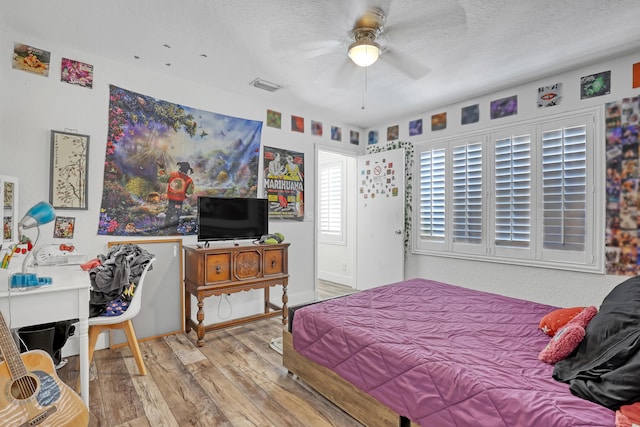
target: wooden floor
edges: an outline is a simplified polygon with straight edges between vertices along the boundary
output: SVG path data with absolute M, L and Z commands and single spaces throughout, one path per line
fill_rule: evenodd
M 329 298 L 335 296 L 343 295 L 352 293 L 356 291 L 353 287 L 322 280 L 318 280 L 317 284 L 318 296 L 319 299 L 324 299 Z
M 270 347 L 271 339 L 282 336 L 282 324 L 280 318 L 271 318 L 236 327 L 206 333 L 204 347 L 197 347 L 195 333 L 175 335 L 140 343 L 148 372 L 147 376 L 139 376 L 135 362 L 128 347 L 95 351 L 90 378 L 90 427 L 192 426 L 212 427 L 217 426 L 336 426 L 345 427 L 362 425 L 289 373 L 282 365 L 282 356 Z M 68 364 L 57 371 L 59 378 L 70 385 L 76 385 L 79 372 L 79 357 L 68 357 Z M 326 287 L 322 295 L 333 296 L 348 292 L 351 288 Z

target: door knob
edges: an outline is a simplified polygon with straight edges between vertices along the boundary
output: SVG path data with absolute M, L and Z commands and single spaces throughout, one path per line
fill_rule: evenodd
M 395 234 L 399 235 L 402 234 L 402 230 L 397 230 L 396 229 Z

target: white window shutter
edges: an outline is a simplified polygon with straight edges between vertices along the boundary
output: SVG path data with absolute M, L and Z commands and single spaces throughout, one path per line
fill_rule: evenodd
M 326 241 L 339 242 L 344 240 L 343 214 L 344 210 L 344 178 L 345 169 L 343 164 L 339 162 L 334 162 L 329 164 L 321 165 L 319 169 L 319 237 L 322 241 Z
M 446 211 L 445 206 L 446 202 L 445 185 L 445 167 L 446 153 L 445 149 L 436 149 L 432 150 L 427 150 L 420 153 L 420 188 L 419 229 L 419 237 L 422 239 L 433 240 L 443 242 L 445 237 L 445 217 Z
M 531 233 L 531 138 L 529 134 L 499 138 L 495 142 L 495 166 L 494 170 L 495 188 L 495 222 L 494 233 L 496 246 L 526 248 L 530 247 Z
M 482 145 L 481 141 L 453 147 L 453 177 L 452 186 L 453 208 L 453 242 L 478 244 L 482 243 L 483 229 L 483 172 Z
M 587 130 L 585 124 L 570 126 L 563 125 L 542 131 L 542 181 L 543 225 L 543 249 L 583 252 L 585 248 L 587 226 L 586 222 L 587 196 Z

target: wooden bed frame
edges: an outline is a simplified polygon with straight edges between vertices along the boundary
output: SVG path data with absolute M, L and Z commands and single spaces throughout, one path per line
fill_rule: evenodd
M 371 427 L 393 427 L 418 427 L 418 425 L 401 416 L 372 397 L 354 386 L 332 371 L 308 359 L 297 352 L 293 347 L 293 341 L 292 334 L 285 329 L 283 333 L 283 364 L 290 372 L 298 377 L 337 406 L 365 425 Z

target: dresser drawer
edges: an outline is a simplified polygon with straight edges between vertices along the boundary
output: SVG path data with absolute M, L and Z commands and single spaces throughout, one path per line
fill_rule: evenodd
M 264 272 L 265 276 L 270 275 L 285 273 L 286 272 L 285 263 L 284 249 L 278 248 L 280 249 L 264 250 Z
M 240 281 L 245 280 L 254 279 L 262 276 L 261 262 L 262 258 L 262 252 L 258 250 L 241 250 L 234 253 L 234 269 L 235 269 L 234 273 L 235 279 Z
M 231 280 L 231 253 L 221 253 L 219 254 L 206 254 L 206 283 L 227 281 Z

